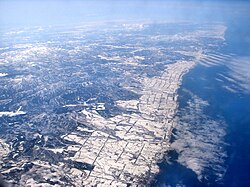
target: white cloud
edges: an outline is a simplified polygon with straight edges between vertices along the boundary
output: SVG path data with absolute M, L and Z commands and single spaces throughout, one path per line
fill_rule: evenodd
M 250 93 L 250 57 L 236 57 L 227 65 L 230 70 L 229 75 L 231 78 L 232 79 L 237 82 L 237 84 L 241 91 L 245 92 Z
M 227 155 L 224 149 L 224 136 L 226 135 L 225 128 L 225 122 L 221 120 L 216 120 L 212 119 L 204 114 L 204 110 L 209 104 L 209 103 L 194 95 L 188 102 L 188 106 L 181 110 L 179 114 L 178 121 L 176 128 L 177 130 L 176 135 L 176 139 L 171 146 L 173 148 L 179 153 L 178 162 L 183 165 L 193 170 L 197 175 L 199 180 L 206 180 L 211 173 L 218 181 L 222 178 L 225 172 L 224 161 Z

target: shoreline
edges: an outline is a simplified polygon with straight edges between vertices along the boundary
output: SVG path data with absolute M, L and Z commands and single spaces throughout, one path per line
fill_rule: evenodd
M 92 125 L 86 128 L 78 128 L 83 134 L 87 131 L 92 131 L 90 136 L 83 138 L 73 132 L 63 137 L 66 140 L 75 142 L 81 146 L 76 148 L 69 146 L 66 150 L 77 150 L 76 154 L 68 159 L 89 164 L 93 166 L 93 170 L 87 171 L 81 171 L 73 167 L 70 171 L 71 177 L 78 181 L 81 179 L 80 185 L 85 185 L 89 186 L 94 185 L 102 186 L 109 185 L 113 186 L 140 185 L 150 184 L 154 176 L 159 173 L 159 168 L 157 164 L 163 157 L 165 152 L 169 149 L 172 130 L 175 125 L 174 118 L 178 107 L 177 98 L 177 91 L 181 84 L 182 76 L 195 66 L 195 62 L 181 61 L 175 63 L 166 65 L 166 69 L 160 77 L 146 78 L 142 82 L 144 86 L 142 91 L 142 95 L 138 101 L 120 101 L 119 105 L 128 110 L 137 106 L 137 112 L 130 115 L 124 114 L 109 118 L 104 118 L 98 114 L 95 110 L 82 110 L 80 115 L 75 120 L 82 123 Z
M 32 148 L 32 158 L 27 153 L 28 159 L 7 168 L 2 172 L 6 176 L 17 168 L 29 169 L 19 176 L 18 184 L 25 186 L 29 185 L 34 186 L 39 185 L 44 182 L 49 184 L 68 184 L 78 186 L 142 186 L 149 185 L 160 171 L 158 163 L 163 159 L 166 151 L 170 149 L 172 132 L 176 124 L 175 117 L 178 111 L 178 90 L 182 84 L 183 76 L 203 58 L 207 52 L 199 38 L 206 37 L 219 38 L 224 29 L 216 26 L 212 31 L 201 30 L 173 35 L 165 34 L 154 37 L 150 35 L 143 35 L 143 40 L 150 39 L 155 45 L 148 50 L 144 43 L 133 47 L 130 57 L 124 57 L 123 53 L 128 53 L 127 48 L 132 48 L 130 43 L 119 46 L 124 50 L 118 57 L 115 51 L 109 55 L 107 45 L 103 44 L 104 52 L 97 55 L 96 62 L 79 71 L 78 64 L 72 69 L 66 69 L 73 71 L 71 76 L 76 75 L 78 79 L 72 80 L 65 76 L 66 85 L 63 89 L 67 94 L 57 94 L 51 100 L 58 109 L 59 113 L 38 113 L 37 117 L 30 121 L 36 124 L 45 123 L 44 127 L 35 127 L 43 132 L 32 135 L 34 140 L 43 143 L 37 147 Z M 97 81 L 97 93 L 93 86 L 89 87 L 93 92 L 85 95 L 84 91 L 88 92 L 87 87 L 92 82 L 85 82 L 85 71 L 89 71 L 91 66 L 95 72 L 89 78 L 94 82 Z M 60 53 L 62 48 L 46 46 L 46 53 L 42 50 L 42 54 L 47 56 L 52 49 Z M 181 42 L 181 47 L 170 44 L 164 49 L 164 44 L 158 43 L 168 41 Z M 58 90 L 65 83 L 60 79 L 53 82 Z M 103 86 L 110 86 L 105 96 L 108 100 L 102 99 Z M 67 90 L 73 85 L 78 88 L 86 87 L 78 93 L 76 88 Z M 47 85 L 47 79 L 41 79 L 42 86 Z M 21 153 L 13 155 L 18 158 L 25 157 Z M 150 51 L 160 55 L 152 58 Z M 51 66 L 43 66 L 38 63 L 44 71 Z M 74 56 L 80 55 L 83 51 L 75 51 Z M 105 60 L 108 64 L 99 64 L 99 60 Z M 57 64 L 60 68 L 64 68 L 64 62 Z M 25 48 L 22 56 L 31 50 Z M 62 101 L 56 99 L 65 96 L 66 100 Z M 102 75 L 108 77 L 102 82 Z M 189 42 L 182 46 L 183 40 Z M 118 48 L 113 43 L 112 49 Z M 35 50 L 40 51 L 40 44 Z M 109 110 L 114 113 L 106 115 Z M 20 149 L 17 145 L 13 151 Z M 34 79 L 26 79 L 32 83 Z M 222 32 L 215 36 L 218 30 Z M 110 78 L 107 73 L 113 73 Z M 46 99 L 48 93 L 43 93 Z M 37 111 L 42 108 L 37 105 Z M 55 70 L 53 76 L 58 75 Z M 101 97 L 97 100 L 98 93 Z M 45 181 L 50 177 L 51 181 Z M 198 46 L 194 47 L 198 41 Z M 97 69 L 100 74 L 96 73 Z

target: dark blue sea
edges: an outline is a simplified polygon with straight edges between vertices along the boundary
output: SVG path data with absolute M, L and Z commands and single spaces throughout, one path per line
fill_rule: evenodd
M 157 178 L 156 186 L 216 186 L 239 187 L 245 187 L 250 186 L 250 103 L 250 27 L 249 16 L 237 12 L 237 14 L 233 14 L 224 21 L 227 27 L 225 38 L 225 45 L 221 46 L 217 51 L 211 52 L 220 63 L 205 66 L 201 63 L 184 76 L 182 85 L 179 91 L 179 111 L 176 118 L 178 122 L 173 132 L 172 143 L 172 150 L 167 152 L 164 161 L 159 164 L 161 171 Z

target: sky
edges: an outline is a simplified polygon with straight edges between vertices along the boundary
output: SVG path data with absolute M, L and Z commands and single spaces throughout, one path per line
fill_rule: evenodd
M 213 19 L 220 20 L 233 13 L 237 14 L 237 11 L 248 11 L 249 7 L 244 6 L 244 2 L 235 4 L 234 1 L 186 1 L 178 0 L 180 1 L 148 0 L 136 0 L 132 1 L 116 0 L 118 1 L 106 0 L 102 1 L 98 0 L 87 1 L 73 0 L 33 0 L 35 1 L 27 0 L 0 0 L 0 21 L 1 27 L 6 26 L 38 26 L 62 24 L 76 24 L 88 22 L 103 21 L 117 21 L 121 20 L 132 21 L 140 20 L 161 21 L 171 22 L 191 20 L 194 21 L 209 21 Z M 241 10 L 235 8 L 239 6 Z

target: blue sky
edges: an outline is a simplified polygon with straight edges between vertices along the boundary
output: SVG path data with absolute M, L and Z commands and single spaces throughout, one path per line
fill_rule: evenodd
M 218 3 L 214 1 L 166 1 L 162 0 L 152 1 L 146 0 L 124 1 L 120 0 L 116 1 L 105 1 L 95 0 L 89 1 L 71 0 L 33 0 L 35 1 L 27 0 L 0 0 L 0 25 L 23 26 L 38 26 L 43 25 L 66 24 L 74 23 L 74 24 L 92 21 L 138 20 L 165 21 L 196 20 L 194 21 L 206 21 L 214 18 L 218 20 L 222 19 L 229 13 L 237 13 L 238 10 L 234 8 L 236 4 L 231 5 L 228 1 L 222 1 Z M 241 11 L 247 11 L 249 7 L 247 8 L 243 5 L 238 3 L 237 6 L 241 7 Z

